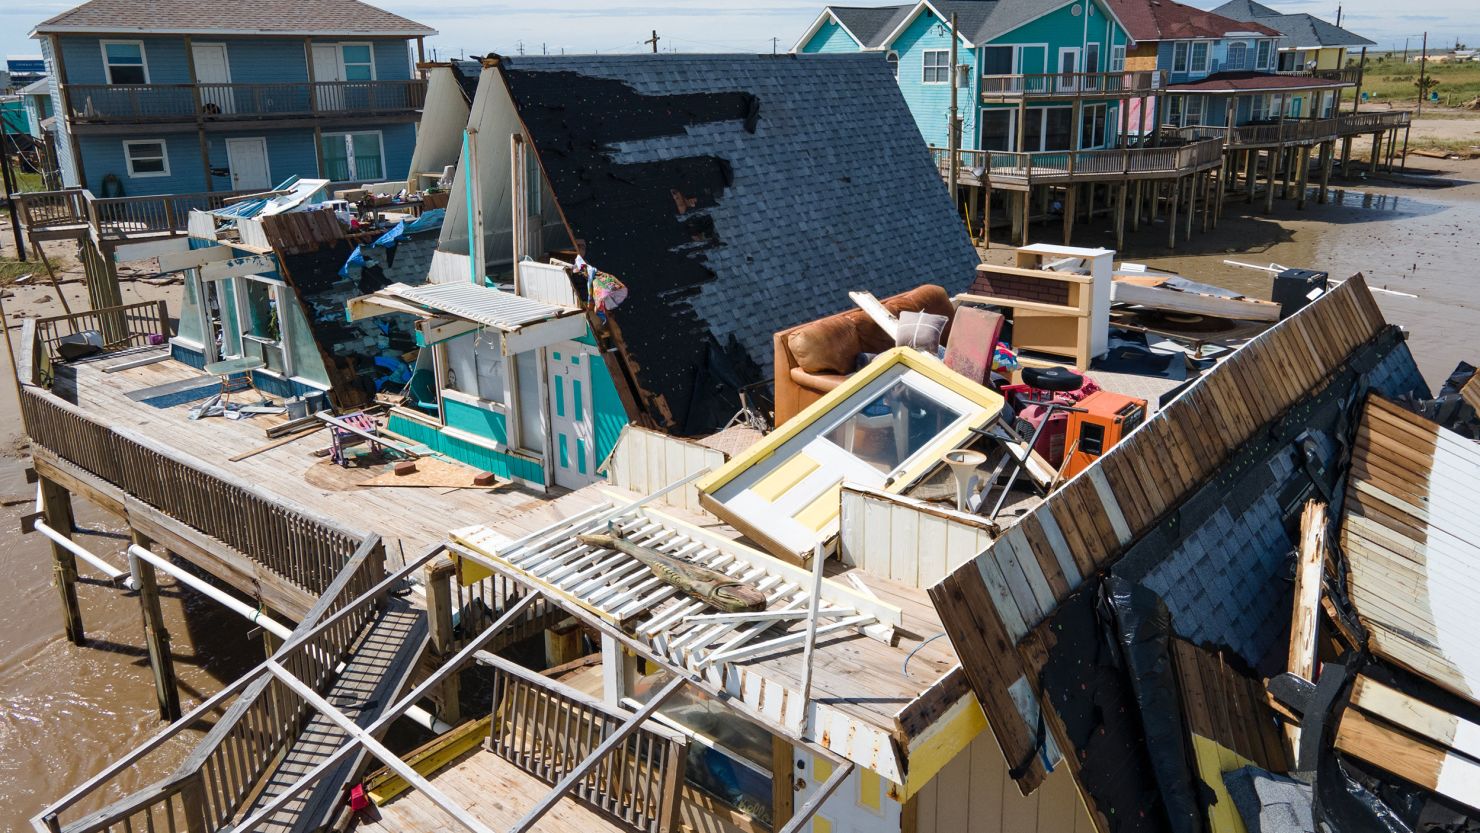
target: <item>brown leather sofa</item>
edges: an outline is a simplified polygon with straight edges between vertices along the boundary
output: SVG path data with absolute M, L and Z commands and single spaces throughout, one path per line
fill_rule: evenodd
M 892 339 L 859 308 L 800 325 L 777 333 L 774 337 L 775 424 L 780 425 L 853 375 L 859 353 L 880 353 L 894 346 Z M 945 288 L 927 284 L 910 291 L 882 300 L 883 306 L 896 316 L 907 311 L 926 312 L 951 318 L 954 310 Z M 940 343 L 946 343 L 950 326 L 948 322 Z

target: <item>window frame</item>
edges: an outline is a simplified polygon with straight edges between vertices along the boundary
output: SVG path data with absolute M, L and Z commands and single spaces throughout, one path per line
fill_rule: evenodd
M 1086 43 L 1080 57 L 1080 69 L 1082 73 L 1090 74 L 1105 72 L 1101 65 L 1102 51 L 1102 43 L 1092 41 Z M 1094 58 L 1092 69 L 1090 58 L 1092 54 Z
M 1185 97 L 1182 112 L 1183 126 L 1195 126 L 1201 124 L 1205 116 L 1206 106 L 1205 96 L 1195 95 Z M 1195 113 L 1196 119 L 1192 118 Z
M 101 54 L 106 83 L 111 86 L 135 86 L 141 84 L 146 85 L 151 83 L 146 47 L 143 40 L 133 39 L 108 39 L 98 41 Z M 113 44 L 134 45 L 138 47 L 140 55 L 140 65 L 144 78 L 142 82 L 117 82 L 112 79 L 112 66 L 108 53 L 108 46 Z
M 1225 69 L 1248 69 L 1248 45 L 1241 41 L 1236 41 L 1228 45 L 1225 54 Z M 1235 49 L 1237 51 L 1239 58 L 1236 67 L 1234 63 Z
M 1255 70 L 1269 70 L 1273 57 L 1276 51 L 1274 47 L 1275 40 L 1270 39 L 1259 39 L 1256 45 Z
M 891 68 L 892 74 L 896 81 L 899 79 L 899 72 L 900 56 L 896 51 L 891 49 L 886 52 L 885 61 Z
M 129 178 L 155 178 L 171 176 L 167 141 L 163 138 L 156 139 L 126 139 L 122 141 L 124 157 Z M 134 167 L 135 159 L 131 153 L 131 147 L 135 145 L 158 145 L 160 149 L 160 159 L 163 165 L 163 170 L 158 172 L 137 172 Z
M 374 43 L 370 42 L 351 41 L 337 43 L 340 76 L 345 76 L 344 81 L 378 81 L 376 73 Z M 369 50 L 368 62 L 353 62 L 355 66 L 368 66 L 370 71 L 370 77 L 366 79 L 347 79 L 347 70 L 351 63 L 347 59 L 344 48 L 354 46 L 364 46 Z
M 1127 49 L 1125 45 L 1112 45 L 1111 50 L 1110 72 L 1124 72 L 1127 54 Z
M 1189 50 L 1188 71 L 1193 74 L 1208 73 L 1211 61 L 1211 42 L 1199 40 L 1191 42 Z M 1197 58 L 1199 46 L 1202 50 L 1202 57 L 1200 63 Z
M 941 49 L 939 50 L 923 50 L 922 55 L 922 84 L 937 85 L 946 85 L 951 83 L 950 70 L 949 49 Z M 940 56 L 945 63 L 934 65 L 930 63 L 932 56 Z M 931 71 L 939 72 L 939 80 L 931 80 Z
M 1189 71 L 1190 63 L 1190 42 L 1186 41 L 1177 41 L 1173 43 L 1172 73 L 1185 73 Z
M 321 139 L 338 138 L 345 141 L 346 162 L 349 166 L 350 177 L 344 180 L 330 179 L 336 182 L 351 182 L 367 179 L 359 174 L 353 150 L 353 140 L 349 137 L 374 134 L 377 138 L 381 173 L 377 177 L 369 179 L 384 180 L 388 167 L 386 163 L 386 156 L 383 131 L 379 130 L 356 130 L 354 131 L 331 132 L 321 133 Z M 325 176 L 325 172 L 321 170 L 320 177 Z M 319 151 L 322 156 L 322 146 Z

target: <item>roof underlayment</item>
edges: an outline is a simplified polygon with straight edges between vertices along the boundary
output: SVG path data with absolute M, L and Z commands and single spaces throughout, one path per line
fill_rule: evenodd
M 648 413 L 680 433 L 700 433 L 723 424 L 738 407 L 734 387 L 770 377 L 773 333 L 847 308 L 847 291 L 865 289 L 886 297 L 925 283 L 939 283 L 952 293 L 964 290 L 979 259 L 958 219 L 902 96 L 881 55 L 809 56 L 676 55 L 503 58 L 499 65 L 559 206 L 588 261 L 625 282 L 631 295 L 611 316 L 636 370 Z

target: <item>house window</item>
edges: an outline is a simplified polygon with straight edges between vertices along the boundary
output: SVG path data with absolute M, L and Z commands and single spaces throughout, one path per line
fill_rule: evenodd
M 1269 116 L 1270 106 L 1270 97 L 1266 95 L 1258 95 L 1252 97 L 1251 112 L 1251 121 L 1257 122 L 1266 120 Z
M 375 79 L 372 48 L 369 44 L 341 44 L 342 61 L 344 69 L 344 80 L 352 81 L 371 80 Z
M 1228 47 L 1226 61 L 1226 69 L 1246 69 L 1247 55 L 1248 49 L 1245 43 L 1239 42 L 1235 42 Z
M 322 155 L 324 170 L 320 174 L 334 181 L 348 181 L 353 180 L 372 181 L 384 178 L 385 174 L 383 142 L 379 131 L 362 133 L 324 134 L 322 141 Z
M 1184 104 L 1184 100 L 1182 96 L 1169 96 L 1167 100 L 1166 118 L 1164 123 L 1173 126 L 1182 126 L 1182 117 Z
M 1186 99 L 1185 118 L 1184 124 L 1188 125 L 1198 125 L 1202 124 L 1204 105 L 1204 96 L 1192 96 Z
M 1100 43 L 1088 43 L 1085 47 L 1083 72 L 1088 73 L 1096 73 L 1100 72 Z
M 1272 41 L 1268 40 L 1259 40 L 1257 47 L 1257 53 L 1256 68 L 1262 70 L 1269 69 L 1272 51 Z
M 923 66 L 922 83 L 949 83 L 949 50 L 931 50 L 923 52 Z
M 1209 43 L 1204 41 L 1193 43 L 1191 47 L 1191 72 L 1196 73 L 1206 73 L 1208 70 L 1209 52 Z
M 1106 138 L 1105 134 L 1107 122 L 1107 105 L 1103 104 L 1085 105 L 1082 112 L 1081 133 L 1081 148 L 1096 148 L 1105 146 Z
M 106 73 L 110 84 L 147 84 L 149 79 L 143 43 L 139 41 L 101 41 Z
M 897 80 L 899 72 L 899 57 L 897 52 L 890 50 L 886 56 L 886 61 L 890 68 L 892 74 Z
M 1013 66 L 1014 46 L 989 46 L 982 48 L 983 55 L 982 72 L 985 76 L 1013 74 Z
M 1068 107 L 1047 108 L 1043 150 L 1048 151 L 1068 150 L 1072 148 L 1073 132 L 1073 109 Z
M 1112 46 L 1110 72 L 1122 72 L 1125 66 L 1126 52 L 1126 47 L 1122 45 Z
M 135 178 L 152 177 L 166 177 L 170 175 L 169 163 L 164 140 L 131 140 L 123 143 L 128 175 Z
M 1007 151 L 1012 149 L 1015 137 L 1013 130 L 1013 111 L 1005 108 L 995 108 L 991 109 L 983 109 L 981 114 L 982 134 L 981 146 L 984 150 Z
M 498 335 L 477 332 L 452 339 L 445 344 L 445 351 L 447 370 L 446 383 L 449 389 L 486 402 L 502 404 L 505 399 L 505 364 Z
M 1188 60 L 1189 44 L 1186 42 L 1176 42 L 1174 46 L 1172 71 L 1178 73 L 1184 73 L 1188 71 Z

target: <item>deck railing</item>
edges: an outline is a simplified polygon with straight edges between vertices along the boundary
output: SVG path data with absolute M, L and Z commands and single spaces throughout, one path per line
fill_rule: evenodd
M 1043 184 L 1143 177 L 1172 176 L 1193 172 L 1220 163 L 1223 143 L 1218 139 L 1209 139 L 1176 146 L 1020 153 L 1016 152 L 965 150 L 958 151 L 960 170 L 991 182 L 1019 185 L 1026 183 Z M 932 146 L 931 151 L 940 170 L 947 171 L 946 149 Z
M 490 664 L 496 698 L 487 749 L 544 782 L 554 785 L 590 755 L 607 737 L 631 717 L 569 687 L 495 656 L 479 653 L 479 659 Z M 568 795 L 610 818 L 644 833 L 673 830 L 686 760 L 687 738 L 649 721 L 614 748 L 571 789 Z
M 57 348 L 68 337 L 95 334 L 102 339 L 104 331 L 112 333 L 113 338 L 101 344 L 104 351 L 115 351 L 166 343 L 171 334 L 166 302 L 160 300 L 106 308 L 34 320 L 35 337 L 39 346 L 36 358 L 38 371 L 35 377 L 43 383 L 49 383 L 52 366 L 62 358 Z
M 1336 138 L 1404 127 L 1410 123 L 1412 115 L 1410 111 L 1384 111 L 1339 115 L 1331 118 L 1315 119 L 1293 119 L 1267 124 L 1250 124 L 1234 127 L 1211 125 L 1191 125 L 1183 127 L 1164 126 L 1160 132 L 1164 139 L 1183 141 L 1195 141 L 1217 139 L 1224 141 L 1229 148 L 1242 148 L 1313 144 L 1331 140 Z
M 279 755 L 297 740 L 311 707 L 303 698 L 270 674 L 253 673 L 232 685 L 37 815 L 34 826 L 39 833 L 202 833 L 224 828 L 258 793 L 259 784 L 278 762 Z M 278 654 L 278 661 L 321 695 L 331 687 L 343 661 L 393 585 L 385 580 L 384 549 L 379 537 L 373 535 L 361 543 Z M 138 772 L 162 769 L 171 774 L 143 788 L 131 789 Z M 168 766 L 182 744 L 195 744 L 179 765 Z M 122 793 L 121 797 L 94 811 L 87 810 Z
M 1168 82 L 1168 74 L 1162 70 L 1112 72 L 982 75 L 979 86 L 981 97 L 990 101 L 1021 98 L 1096 97 L 1134 96 L 1151 93 L 1164 89 Z
M 15 195 L 22 224 L 27 230 L 41 230 L 76 226 L 79 235 L 88 230 L 96 240 L 126 238 L 143 235 L 182 234 L 187 231 L 189 214 L 193 209 L 214 210 L 227 204 L 233 199 L 252 192 L 246 191 L 224 191 L 109 198 L 98 198 L 86 189 L 68 189 L 61 191 L 23 193 Z
M 80 123 L 145 123 L 242 120 L 288 117 L 385 114 L 417 111 L 425 104 L 426 82 L 420 79 L 398 80 L 256 83 L 146 84 L 114 85 L 67 85 L 72 119 Z
M 354 551 L 367 536 L 290 504 L 220 470 L 210 468 L 125 427 L 108 425 L 45 389 L 50 361 L 47 347 L 33 319 L 23 326 L 22 413 L 32 442 L 163 513 L 227 545 L 312 596 L 322 594 L 348 553 Z M 46 329 L 52 339 L 89 328 L 92 315 L 106 315 L 123 307 L 48 319 Z
M 1276 73 L 1283 76 L 1306 77 L 1314 79 L 1333 81 L 1351 84 L 1357 84 L 1362 79 L 1362 67 L 1353 66 L 1344 68 L 1328 69 L 1281 70 Z

